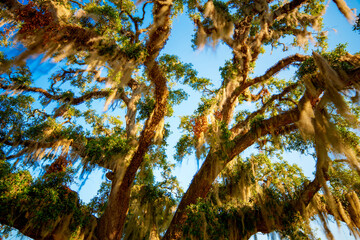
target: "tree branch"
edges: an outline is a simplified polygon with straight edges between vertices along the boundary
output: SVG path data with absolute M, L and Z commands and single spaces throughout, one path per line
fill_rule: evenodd
M 146 43 L 146 47 L 148 55 L 145 61 L 145 65 L 148 77 L 155 87 L 155 105 L 154 109 L 146 121 L 138 142 L 138 146 L 127 167 L 122 177 L 121 171 L 115 170 L 115 175 L 112 181 L 112 187 L 107 206 L 103 215 L 100 220 L 97 230 L 99 238 L 104 239 L 120 239 L 122 236 L 122 231 L 129 206 L 131 187 L 135 178 L 136 173 L 143 161 L 145 155 L 154 138 L 156 130 L 165 117 L 167 106 L 168 89 L 166 85 L 167 80 L 159 65 L 155 60 L 164 46 L 170 34 L 170 28 L 171 24 L 170 20 L 172 1 L 154 3 L 153 11 L 154 22 L 149 32 L 149 37 Z
M 295 62 L 302 61 L 306 60 L 310 56 L 299 55 L 301 54 L 297 54 L 290 56 L 283 59 L 278 62 L 273 66 L 269 69 L 268 69 L 264 75 L 253 79 L 253 80 L 243 82 L 234 89 L 227 98 L 224 104 L 223 105 L 222 114 L 224 117 L 223 121 L 228 122 L 230 122 L 230 117 L 233 110 L 235 106 L 234 105 L 236 101 L 236 100 L 240 95 L 243 92 L 249 87 L 267 80 L 274 75 L 290 65 Z
M 73 3 L 78 5 L 80 7 L 84 8 L 84 5 L 79 2 L 75 0 L 67 0 Z
M 282 6 L 277 9 L 273 12 L 269 22 L 273 23 L 276 20 L 278 20 L 283 17 L 290 12 L 299 7 L 307 1 L 308 0 L 294 0 L 290 2 L 289 2 Z
M 281 131 L 291 124 L 295 123 L 299 118 L 299 110 L 295 108 L 284 113 L 268 119 L 263 120 L 261 124 L 254 126 L 247 132 L 236 137 L 232 140 L 231 147 L 225 149 L 221 149 L 217 151 L 210 150 L 203 164 L 194 177 L 186 193 L 184 194 L 176 212 L 163 239 L 166 240 L 180 239 L 182 235 L 182 227 L 187 218 L 186 208 L 191 204 L 194 204 L 200 198 L 205 198 L 218 174 L 221 172 L 228 163 L 246 149 L 255 143 L 258 138 L 267 134 L 277 131 Z M 291 126 L 292 129 L 295 126 Z
M 0 83 L 0 88 L 4 90 L 21 91 L 32 93 L 39 93 L 48 99 L 57 101 L 66 102 L 73 105 L 77 105 L 81 104 L 86 101 L 93 99 L 105 98 L 106 97 L 110 94 L 110 90 L 105 90 L 93 91 L 85 94 L 79 97 L 74 98 L 66 96 L 60 95 L 55 95 L 50 93 L 46 90 L 41 88 L 22 85 L 18 86 L 4 85 Z M 122 92 L 119 97 L 127 104 L 129 100 L 126 95 Z
M 284 89 L 281 93 L 274 95 L 258 110 L 252 113 L 243 121 L 241 121 L 237 123 L 232 127 L 231 131 L 232 133 L 237 135 L 241 129 L 249 129 L 249 124 L 252 119 L 258 115 L 263 114 L 266 110 L 273 102 L 277 100 L 281 100 L 283 96 L 290 92 L 294 89 L 300 84 L 296 83 L 284 88 Z
M 78 234 L 87 239 L 93 239 L 94 231 L 97 221 L 97 220 L 90 212 L 86 212 L 81 206 L 80 200 L 76 192 L 73 191 L 64 185 L 60 185 L 56 187 L 58 197 L 57 202 L 42 202 L 41 198 L 44 192 L 46 186 L 42 186 L 35 192 L 23 192 L 18 189 L 14 189 L 12 193 L 14 196 L 10 198 L 6 197 L 8 189 L 2 188 L 0 193 L 2 197 L 0 199 L 0 224 L 16 228 L 23 234 L 34 239 L 71 239 L 73 232 L 68 229 L 70 224 L 78 229 Z M 34 207 L 34 202 L 45 206 L 42 207 L 55 209 L 61 205 L 62 209 L 51 214 L 54 218 L 55 214 L 56 219 L 48 219 L 43 223 L 34 222 L 34 215 L 37 211 Z M 74 208 L 83 209 L 80 216 L 78 211 L 74 218 Z M 31 185 L 33 189 L 35 187 L 40 183 L 28 182 L 24 182 Z M 10 178 L 17 173 L 10 173 Z M 27 187 L 22 185 L 20 189 L 26 188 Z M 41 207 L 41 205 L 36 205 L 37 209 Z M 55 188 L 51 188 L 52 192 L 54 192 Z M 21 177 L 19 181 L 24 181 Z M 72 208 L 68 206 L 74 206 Z
M 257 77 L 251 80 L 246 83 L 246 87 L 247 87 L 263 82 L 267 80 L 285 68 L 292 64 L 296 62 L 302 62 L 311 57 L 309 56 L 299 54 L 295 54 L 284 58 L 280 60 L 274 65 L 267 70 L 264 75 Z

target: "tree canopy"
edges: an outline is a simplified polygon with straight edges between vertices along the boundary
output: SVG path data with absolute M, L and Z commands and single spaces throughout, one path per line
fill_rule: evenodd
M 359 121 L 360 54 L 347 52 L 345 43 L 327 50 L 326 27 L 323 22 L 327 2 L 323 0 L 186 0 L 155 0 L 141 1 L 119 0 L 1 0 L 0 5 L 0 93 L 0 223 L 3 236 L 15 228 L 24 235 L 34 239 L 248 239 L 256 233 L 275 234 L 286 239 L 315 239 L 312 221 L 317 219 L 328 239 L 334 239 L 328 224 L 328 218 L 344 224 L 355 237 L 360 237 L 360 156 L 358 127 Z M 220 86 L 216 86 L 213 79 L 201 77 L 191 63 L 185 63 L 177 56 L 162 53 L 170 35 L 173 22 L 179 14 L 186 14 L 191 19 L 194 29 L 193 48 L 198 49 L 225 44 L 233 54 L 220 69 Z M 174 159 L 180 163 L 191 156 L 197 156 L 199 167 L 188 188 L 183 190 L 173 172 L 175 164 L 167 154 L 168 142 L 172 135 L 168 118 L 176 114 L 174 106 L 188 100 L 186 89 L 191 89 L 201 96 L 201 101 L 195 113 L 181 117 L 182 136 L 177 141 Z M 81 178 L 100 168 L 106 177 L 97 194 L 89 203 L 84 203 L 71 185 Z M 289 150 L 312 156 L 315 165 L 313 178 L 304 175 L 302 168 L 287 161 L 286 154 Z M 272 49 L 280 49 L 287 55 L 264 72 L 253 72 L 260 55 Z M 45 79 L 33 73 L 30 66 L 35 57 L 45 62 L 57 62 L 58 70 Z M 359 31 L 359 20 L 344 0 L 332 0 L 344 17 Z M 292 77 L 282 79 L 276 76 L 291 67 L 296 69 Z M 290 54 L 288 49 L 306 49 L 305 54 Z M 242 155 L 249 148 L 254 149 L 251 156 Z

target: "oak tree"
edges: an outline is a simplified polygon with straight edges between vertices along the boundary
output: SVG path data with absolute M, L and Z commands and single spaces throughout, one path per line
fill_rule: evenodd
M 334 238 L 328 226 L 328 219 L 333 219 L 339 224 L 344 223 L 355 237 L 360 237 L 360 179 L 358 122 L 359 118 L 360 55 L 347 53 L 345 44 L 331 50 L 326 50 L 326 34 L 322 20 L 326 9 L 324 0 L 187 0 L 150 0 L 146 1 L 114 0 L 27 0 L 1 0 L 0 5 L 0 24 L 2 52 L 0 56 L 0 126 L 0 222 L 4 235 L 11 227 L 34 239 L 247 239 L 257 233 L 277 233 L 281 238 L 298 239 L 314 239 L 311 220 L 318 219 L 329 240 Z M 223 43 L 231 50 L 232 56 L 221 69 L 221 84 L 216 88 L 212 80 L 200 76 L 190 63 L 183 63 L 179 57 L 161 52 L 170 36 L 173 20 L 184 11 L 194 23 L 193 45 L 195 50 Z M 179 162 L 195 154 L 201 165 L 185 193 L 173 174 L 174 164 L 167 155 L 168 139 L 172 137 L 168 120 L 174 113 L 174 106 L 187 99 L 186 88 L 191 88 L 201 96 L 201 102 L 194 114 L 182 116 L 180 127 L 184 132 L 176 145 L 175 159 Z M 70 188 L 72 183 L 98 169 L 102 169 L 106 177 L 97 194 L 89 203 L 82 202 L 77 192 Z M 315 165 L 313 178 L 306 177 L 299 166 L 288 163 L 283 152 L 296 151 L 313 157 Z M 260 55 L 272 48 L 284 50 L 287 56 L 262 73 L 253 72 Z M 30 65 L 34 57 L 57 63 L 58 69 L 45 80 L 32 72 Z M 344 0 L 332 0 L 357 31 L 360 22 Z M 291 67 L 297 68 L 290 79 L 280 79 L 275 75 Z M 291 54 L 287 51 L 296 47 L 307 49 L 305 54 Z M 243 153 L 251 147 L 253 155 L 244 158 Z

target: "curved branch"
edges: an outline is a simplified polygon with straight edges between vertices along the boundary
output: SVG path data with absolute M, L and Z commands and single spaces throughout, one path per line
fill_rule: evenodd
M 256 116 L 260 114 L 263 114 L 266 110 L 273 102 L 277 100 L 281 100 L 284 95 L 285 95 L 294 89 L 298 86 L 298 83 L 296 83 L 284 88 L 284 89 L 281 93 L 274 95 L 258 110 L 252 113 L 244 120 L 239 122 L 233 126 L 231 130 L 233 133 L 234 134 L 238 134 L 241 129 L 248 129 L 250 121 Z
M 185 222 L 187 218 L 186 208 L 191 204 L 194 204 L 200 198 L 205 198 L 218 174 L 221 172 L 228 163 L 246 149 L 255 143 L 258 138 L 267 134 L 279 131 L 285 131 L 287 127 L 293 128 L 297 126 L 291 124 L 296 122 L 299 118 L 299 110 L 296 108 L 284 113 L 262 121 L 262 124 L 252 127 L 250 130 L 243 134 L 234 138 L 230 147 L 224 150 L 222 149 L 215 152 L 210 151 L 200 169 L 194 177 L 186 193 L 184 194 L 182 199 L 166 233 L 163 239 L 165 240 L 176 239 L 180 239 L 182 235 L 182 226 Z
M 296 55 L 289 56 L 279 61 L 273 66 L 269 69 L 266 72 L 263 76 L 257 77 L 252 80 L 243 83 L 239 85 L 231 92 L 223 106 L 222 113 L 225 122 L 230 122 L 230 117 L 234 108 L 235 108 L 235 104 L 237 99 L 240 95 L 243 92 L 249 87 L 255 84 L 263 82 L 267 80 L 274 75 L 295 62 L 307 60 L 306 59 L 310 57 L 299 54 L 294 54 Z
M 274 65 L 267 70 L 264 75 L 257 77 L 246 83 L 246 87 L 248 87 L 258 83 L 263 82 L 267 80 L 282 70 L 286 68 L 290 65 L 296 62 L 302 62 L 311 57 L 309 56 L 299 54 L 295 54 L 284 58 L 280 60 Z
M 58 100 L 62 97 L 60 96 L 56 96 L 51 94 L 47 91 L 41 88 L 35 87 L 31 87 L 24 85 L 14 86 L 9 85 L 5 85 L 1 83 L 0 84 L 0 88 L 4 90 L 19 91 L 31 92 L 36 93 L 40 93 L 44 96 L 50 99 L 54 100 Z
M 106 97 L 110 94 L 110 90 L 105 90 L 93 91 L 85 94 L 79 97 L 73 98 L 66 96 L 60 95 L 56 95 L 52 94 L 46 90 L 41 88 L 22 85 L 18 86 L 4 85 L 0 83 L 0 88 L 4 90 L 21 91 L 23 91 L 31 93 L 39 93 L 43 95 L 45 97 L 51 100 L 66 102 L 73 105 L 78 105 L 83 103 L 86 101 L 94 99 L 104 98 Z M 127 97 L 123 91 L 120 95 L 120 98 L 127 104 L 129 101 L 128 97 Z
M 145 17 L 145 8 L 147 4 L 151 3 L 151 1 L 146 1 L 148 2 L 145 2 L 142 8 L 142 12 L 143 14 L 141 19 L 139 20 L 143 21 Z
M 149 32 L 149 37 L 146 43 L 146 47 L 148 55 L 144 63 L 150 80 L 155 87 L 155 105 L 154 109 L 146 121 L 138 142 L 138 146 L 127 167 L 123 176 L 120 170 L 115 169 L 110 196 L 105 211 L 100 220 L 97 230 L 98 237 L 101 239 L 121 239 L 126 217 L 129 207 L 131 187 L 135 178 L 136 173 L 143 161 L 146 153 L 153 140 L 156 130 L 165 117 L 168 93 L 168 89 L 166 84 L 167 80 L 159 65 L 155 60 L 164 46 L 170 34 L 171 25 L 170 18 L 172 5 L 171 1 L 155 3 L 153 11 L 154 18 L 154 22 Z
M 308 0 L 294 0 L 290 2 L 289 2 L 275 10 L 273 13 L 269 22 L 273 23 L 276 20 L 278 20 L 290 12 L 299 7 L 307 1 Z
M 75 0 L 68 0 L 71 2 L 78 5 L 79 6 L 83 8 L 84 8 L 84 5 L 79 2 Z

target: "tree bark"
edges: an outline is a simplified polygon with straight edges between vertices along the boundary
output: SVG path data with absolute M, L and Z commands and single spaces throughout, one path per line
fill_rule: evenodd
M 226 152 L 222 152 L 218 151 L 209 153 L 200 169 L 194 177 L 187 191 L 184 195 L 165 235 L 163 239 L 166 240 L 180 239 L 182 235 L 182 228 L 187 218 L 186 207 L 191 204 L 195 204 L 199 198 L 205 198 L 217 176 L 231 160 L 253 144 L 258 138 L 297 121 L 299 117 L 299 113 L 298 109 L 294 109 L 285 113 L 263 121 L 260 127 L 254 127 L 244 134 L 235 138 L 233 141 L 233 147 L 226 149 Z M 226 159 L 222 157 L 226 155 Z
M 166 84 L 167 80 L 159 65 L 155 60 L 161 50 L 164 46 L 170 33 L 170 18 L 172 2 L 155 3 L 153 12 L 154 18 L 153 28 L 150 30 L 149 39 L 146 44 L 148 56 L 145 62 L 145 65 L 149 79 L 155 87 L 155 107 L 146 122 L 140 137 L 137 149 L 129 164 L 126 169 L 124 176 L 116 173 L 112 183 L 112 187 L 107 206 L 105 212 L 101 218 L 97 230 L 99 238 L 106 240 L 121 239 L 122 235 L 122 231 L 125 224 L 126 217 L 129 207 L 131 188 L 133 182 L 137 171 L 141 165 L 144 159 L 146 153 L 153 140 L 158 126 L 165 116 L 167 108 L 168 89 Z

